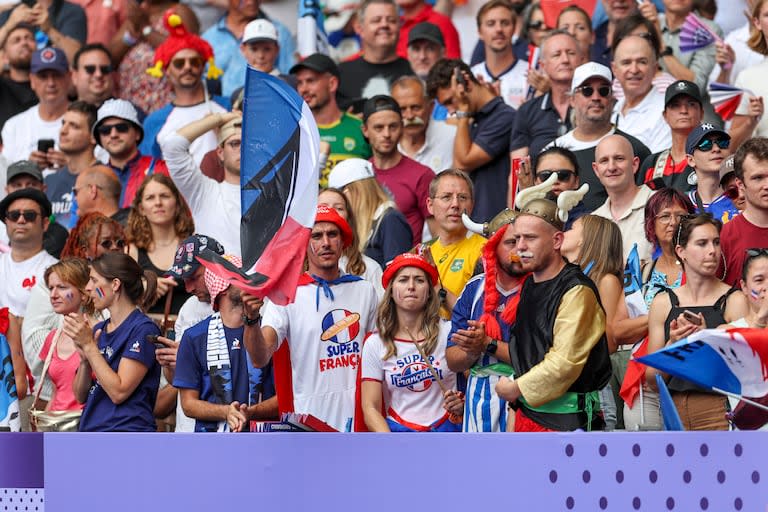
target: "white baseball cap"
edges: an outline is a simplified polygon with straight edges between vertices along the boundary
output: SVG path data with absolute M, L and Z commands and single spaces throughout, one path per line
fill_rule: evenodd
M 349 158 L 341 161 L 332 169 L 328 177 L 328 186 L 332 188 L 342 189 L 348 184 L 365 179 L 375 177 L 374 171 L 371 162 L 357 158 Z
M 588 62 L 581 65 L 575 69 L 571 86 L 571 93 L 589 79 L 595 77 L 599 77 L 605 79 L 610 84 L 613 79 L 612 74 L 609 68 L 602 64 L 594 62 Z
M 244 29 L 242 41 L 244 43 L 269 40 L 278 43 L 278 35 L 275 26 L 269 21 L 265 19 L 257 19 L 248 23 Z

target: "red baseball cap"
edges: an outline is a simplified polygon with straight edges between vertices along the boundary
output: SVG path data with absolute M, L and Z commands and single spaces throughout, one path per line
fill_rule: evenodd
M 342 237 L 343 247 L 345 248 L 351 245 L 353 240 L 353 234 L 349 225 L 343 217 L 333 208 L 324 204 L 317 207 L 315 223 L 320 222 L 327 222 L 335 224 L 340 230 Z
M 404 253 L 394 258 L 386 267 L 382 276 L 382 284 L 385 289 L 400 269 L 406 267 L 416 267 L 423 270 L 429 277 L 433 287 L 438 281 L 439 277 L 437 268 L 420 255 L 413 253 Z

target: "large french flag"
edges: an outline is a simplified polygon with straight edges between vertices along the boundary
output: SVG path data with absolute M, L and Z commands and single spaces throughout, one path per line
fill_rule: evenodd
M 768 331 L 764 329 L 747 329 L 736 328 L 727 330 L 713 329 L 702 330 L 681 341 L 638 359 L 641 363 L 692 382 L 704 388 L 746 397 L 762 397 L 768 394 Z
M 241 202 L 242 206 L 241 243 L 243 269 L 252 276 L 266 276 L 254 289 L 259 297 L 268 297 L 277 304 L 284 305 L 293 301 L 299 277 L 302 271 L 311 229 L 314 223 L 317 202 L 318 184 L 319 133 L 311 111 L 294 89 L 280 79 L 248 67 L 244 92 L 241 167 Z

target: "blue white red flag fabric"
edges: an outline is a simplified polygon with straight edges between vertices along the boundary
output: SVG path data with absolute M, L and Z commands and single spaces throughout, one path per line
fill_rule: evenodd
M 660 374 L 656 374 L 655 378 L 659 394 L 660 409 L 662 414 L 664 430 L 669 431 L 681 431 L 685 430 L 671 395 L 663 378 Z
M 727 330 L 711 329 L 701 330 L 687 338 L 656 352 L 638 359 L 642 363 L 677 377 L 687 380 L 707 389 L 748 397 L 761 397 L 768 394 L 768 331 L 764 329 L 745 329 L 736 328 Z
M 619 394 L 630 409 L 633 407 L 635 399 L 638 395 L 642 384 L 645 378 L 645 374 L 646 366 L 636 361 L 648 353 L 648 337 L 646 336 L 641 342 L 633 347 L 632 351 L 631 358 L 628 362 L 621 388 Z
M 284 305 L 293 301 L 304 261 L 317 206 L 318 183 L 319 133 L 310 110 L 293 88 L 277 78 L 248 67 L 244 92 L 241 161 L 241 248 L 244 272 L 211 251 L 204 251 L 199 259 L 205 267 L 243 290 L 260 297 L 268 297 L 277 304 Z
M 329 46 L 328 37 L 325 30 L 325 23 L 323 13 L 319 0 L 300 0 L 298 10 L 297 37 L 297 50 L 301 59 L 315 53 L 322 53 L 327 55 L 329 52 Z
M 4 334 L 0 334 L 0 427 L 10 428 L 11 431 L 19 431 L 20 427 L 19 406 L 12 360 L 10 348 L 7 340 Z
M 639 255 L 637 245 L 635 242 L 628 256 L 624 274 L 624 293 L 626 297 L 642 289 L 642 275 Z
M 716 82 L 711 82 L 708 87 L 708 92 L 710 97 L 710 101 L 713 106 L 716 113 L 724 120 L 732 120 L 741 102 L 742 96 L 746 93 L 753 96 L 755 94 L 746 89 L 738 88 L 729 84 L 725 84 Z

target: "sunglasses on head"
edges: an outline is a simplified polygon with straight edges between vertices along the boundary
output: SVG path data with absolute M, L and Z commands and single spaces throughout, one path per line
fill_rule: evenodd
M 721 149 L 728 149 L 730 145 L 730 139 L 720 139 L 716 140 L 710 139 L 705 139 L 699 143 L 695 148 L 701 151 L 707 152 L 712 150 L 715 144 Z
M 571 178 L 576 176 L 576 174 L 573 170 L 561 169 L 559 170 L 547 170 L 541 171 L 536 174 L 536 178 L 543 182 L 550 178 L 551 174 L 557 174 L 558 181 L 569 181 Z
M 131 127 L 130 123 L 126 122 L 122 122 L 114 124 L 104 124 L 100 126 L 97 130 L 100 135 L 110 135 L 113 129 L 116 129 L 118 133 L 123 134 L 128 133 Z
M 188 58 L 176 58 L 170 61 L 173 67 L 178 70 L 182 70 L 188 62 L 191 68 L 198 68 L 202 67 L 203 63 L 202 59 L 199 57 L 190 57 Z
M 13 222 L 17 222 L 22 216 L 26 222 L 34 222 L 40 214 L 39 212 L 31 210 L 12 210 L 7 212 L 6 217 Z
M 119 250 L 123 250 L 126 244 L 124 240 L 120 239 L 105 239 L 98 244 L 102 247 L 107 250 L 112 250 L 113 247 Z
M 106 75 L 112 72 L 112 65 L 99 65 L 101 66 L 93 65 L 84 65 L 83 68 L 87 74 L 91 75 L 95 74 L 97 68 L 101 73 L 102 75 Z
M 607 85 L 603 85 L 596 88 L 592 86 L 582 86 L 577 88 L 576 91 L 580 92 L 584 97 L 588 98 L 592 97 L 596 90 L 600 96 L 604 98 L 608 97 L 611 93 L 611 87 Z

